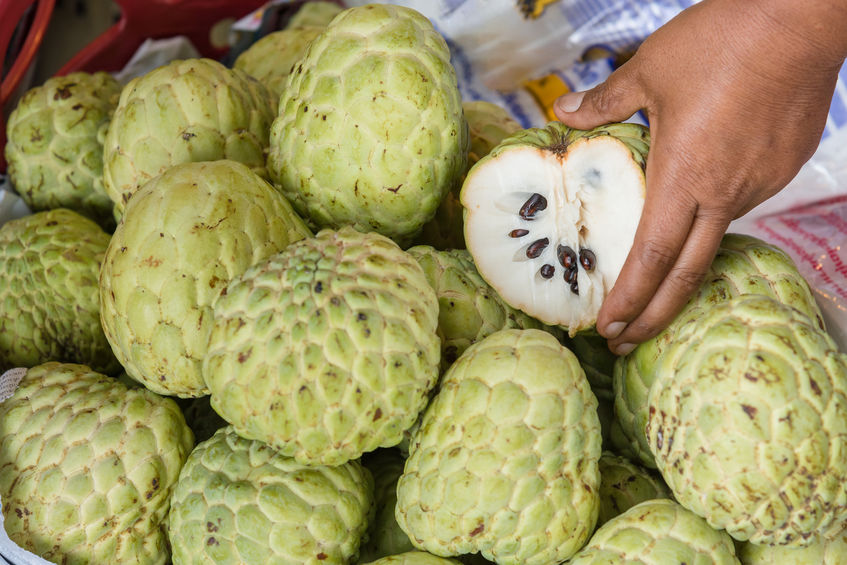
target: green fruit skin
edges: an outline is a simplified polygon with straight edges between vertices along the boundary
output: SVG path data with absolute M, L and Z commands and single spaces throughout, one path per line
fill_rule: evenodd
M 715 306 L 736 296 L 749 295 L 771 296 L 782 303 L 796 308 L 811 318 L 817 327 L 824 329 L 822 315 L 809 286 L 797 269 L 792 259 L 782 249 L 751 236 L 738 234 L 726 234 L 704 282 L 677 317 L 662 333 L 640 345 L 630 354 L 618 359 L 613 369 L 613 388 L 615 392 L 615 413 L 621 424 L 620 429 L 639 461 L 648 468 L 656 468 L 644 434 L 647 418 L 647 396 L 652 382 L 659 377 L 657 368 L 663 366 L 663 358 L 669 350 L 675 351 L 676 337 L 682 327 L 688 324 L 697 324 L 702 314 Z
M 100 372 L 114 375 L 120 368 L 101 327 L 99 299 L 99 272 L 110 238 L 95 222 L 73 211 L 61 209 L 40 212 L 0 225 L 0 371 L 15 367 L 31 367 L 49 361 L 62 361 L 85 364 Z
M 601 438 L 596 401 L 575 356 L 546 331 L 510 329 L 499 331 L 470 346 L 442 377 L 439 391 L 426 410 L 397 487 L 396 519 L 416 547 L 443 557 L 477 552 L 500 565 L 557 563 L 566 560 L 588 540 L 597 519 Z
M 397 445 L 422 411 L 438 378 L 440 343 L 436 333 L 438 310 L 437 300 L 418 263 L 391 240 L 376 233 L 362 234 L 349 227 L 337 231 L 323 230 L 314 237 L 300 241 L 236 278 L 214 306 L 214 324 L 202 372 L 211 392 L 213 408 L 247 438 L 265 441 L 303 464 L 338 465 L 372 450 Z
M 847 357 L 839 352 L 831 337 L 806 315 L 767 296 L 739 296 L 704 312 L 695 323 L 682 327 L 672 348 L 679 350 L 664 357 L 648 396 L 647 439 L 659 469 L 677 501 L 705 519 L 715 528 L 726 530 L 736 541 L 804 547 L 834 529 L 838 532 L 847 518 L 847 375 Z
M 597 523 L 598 527 L 641 502 L 661 498 L 670 498 L 670 492 L 667 486 L 661 478 L 655 474 L 632 463 L 627 458 L 604 452 L 599 461 L 601 479 L 599 495 L 600 505 Z
M 406 552 L 385 557 L 372 561 L 366 562 L 362 561 L 363 565 L 460 565 L 461 561 L 439 557 L 425 552 L 417 551 L 408 551 Z
M 374 494 L 376 513 L 368 533 L 367 541 L 363 544 L 359 558 L 361 563 L 378 560 L 385 557 L 398 555 L 415 549 L 405 532 L 400 527 L 395 518 L 395 510 L 397 499 L 396 484 L 403 471 L 405 459 L 396 448 L 376 450 L 363 456 L 362 462 L 371 473 L 374 479 Z
M 547 329 L 558 338 L 563 338 L 564 334 L 556 328 L 551 328 L 505 303 L 496 292 L 479 274 L 468 251 L 464 250 L 439 251 L 429 246 L 420 245 L 409 248 L 407 252 L 413 256 L 422 267 L 429 283 L 437 295 L 439 306 L 438 334 L 442 344 L 441 369 L 445 370 L 472 344 L 496 331 L 509 328 L 530 329 Z
M 275 100 L 279 99 L 290 72 L 303 56 L 310 42 L 322 32 L 322 27 L 307 27 L 282 30 L 268 34 L 253 44 L 236 59 L 233 65 L 235 69 L 239 69 L 260 81 L 270 92 Z
M 725 532 L 712 529 L 703 519 L 669 499 L 656 499 L 643 502 L 608 521 L 596 531 L 586 546 L 569 561 L 569 565 L 605 565 L 617 564 L 664 565 L 682 563 L 704 565 L 740 565 L 732 540 Z
M 748 542 L 739 544 L 739 555 L 742 565 L 843 565 L 847 556 L 847 532 L 842 532 L 831 539 L 820 539 L 814 543 L 804 548 L 797 548 L 781 546 L 755 545 Z
M 103 328 L 115 354 L 131 377 L 157 393 L 187 397 L 202 396 L 209 393 L 200 371 L 213 321 L 212 304 L 231 279 L 295 241 L 312 235 L 282 195 L 244 165 L 233 161 L 222 160 L 205 163 L 187 163 L 175 166 L 145 185 L 131 200 L 110 242 L 104 258 L 100 282 L 101 319 Z
M 469 130 L 470 145 L 467 165 L 468 169 L 507 137 L 522 129 L 519 123 L 515 121 L 505 109 L 495 104 L 484 101 L 465 101 L 462 106 Z M 425 224 L 417 240 L 417 244 L 430 245 L 440 250 L 465 249 L 464 234 L 463 208 L 459 199 L 461 184 L 457 184 L 443 199 L 432 219 Z
M 172 497 L 168 533 L 173 552 L 173 565 L 220 563 L 237 563 L 289 565 L 349 564 L 354 558 L 373 514 L 373 480 L 367 470 L 356 460 L 334 467 L 301 465 L 260 442 L 240 438 L 231 427 L 225 427 L 193 450 L 181 472 Z
M 211 59 L 189 59 L 173 61 L 129 82 L 121 92 L 120 99 L 104 141 L 103 156 L 103 178 L 105 189 L 114 203 L 117 215 L 121 214 L 131 196 L 147 182 L 176 164 L 227 159 L 242 163 L 263 178 L 267 178 L 266 161 L 269 129 L 276 111 L 276 100 L 260 81 L 237 69 L 229 69 Z
M 121 85 L 105 72 L 92 73 L 76 72 L 64 76 L 50 78 L 42 85 L 29 90 L 9 116 L 6 126 L 8 140 L 5 149 L 9 177 L 13 185 L 30 209 L 36 212 L 58 208 L 71 209 L 95 221 L 105 230 L 110 232 L 115 228 L 112 213 L 113 204 L 102 183 L 103 157 L 103 135 L 118 101 Z
M 112 378 L 94 372 L 84 365 L 48 363 L 30 369 L 11 398 L 0 404 L 0 495 L 6 530 L 12 540 L 25 549 L 55 563 L 96 563 L 165 564 L 169 557 L 165 527 L 172 489 L 194 442 L 176 403 L 142 388 L 131 389 Z
M 273 180 L 301 214 L 317 228 L 337 228 L 349 224 L 362 231 L 376 231 L 406 246 L 432 216 L 450 189 L 459 183 L 466 166 L 469 137 L 447 43 L 424 16 L 406 7 L 374 4 L 349 9 L 336 16 L 322 34 L 310 44 L 305 55 L 291 74 L 280 99 L 279 113 L 271 129 L 268 167 Z

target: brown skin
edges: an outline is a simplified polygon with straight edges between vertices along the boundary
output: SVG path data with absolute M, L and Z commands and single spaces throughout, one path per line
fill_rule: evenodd
M 687 9 L 650 36 L 631 59 L 610 76 L 606 82 L 586 92 L 567 94 L 556 101 L 556 116 L 568 126 L 584 129 L 626 119 L 642 108 L 650 120 L 652 142 L 646 170 L 647 190 L 645 205 L 632 248 L 615 285 L 607 297 L 598 316 L 597 328 L 613 352 L 624 354 L 667 327 L 701 283 L 729 223 L 783 189 L 815 151 L 823 131 L 839 69 L 847 53 L 847 0 L 705 0 Z

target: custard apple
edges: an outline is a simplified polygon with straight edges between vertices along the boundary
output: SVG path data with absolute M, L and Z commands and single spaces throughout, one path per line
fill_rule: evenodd
M 469 130 L 470 145 L 466 169 L 470 169 L 472 166 L 506 138 L 523 128 L 518 124 L 505 109 L 495 104 L 485 101 L 465 101 L 462 106 Z M 433 246 L 437 249 L 465 249 L 463 210 L 459 197 L 461 185 L 457 184 L 445 197 L 437 209 L 434 217 L 425 224 L 416 242 Z
M 429 283 L 435 291 L 439 305 L 439 315 L 437 332 L 442 344 L 441 363 L 442 371 L 447 369 L 469 345 L 498 330 L 510 328 L 529 329 L 546 329 L 542 324 L 528 315 L 506 304 L 479 274 L 467 250 L 455 250 L 439 251 L 429 246 L 419 245 L 407 250 L 422 267 Z M 562 337 L 562 333 L 554 328 L 548 329 L 558 337 Z
M 168 534 L 173 551 L 173 565 L 198 564 L 314 565 L 349 564 L 354 559 L 373 513 L 372 478 L 357 460 L 334 467 L 302 465 L 260 442 L 240 438 L 229 425 L 192 451 L 179 476 L 171 503 Z
M 439 557 L 422 551 L 409 551 L 404 553 L 388 556 L 367 563 L 361 562 L 365 565 L 462 565 L 459 561 L 451 559 Z
M 363 455 L 362 462 L 371 473 L 374 479 L 374 495 L 376 514 L 368 533 L 368 541 L 363 544 L 360 556 L 360 562 L 372 561 L 384 557 L 404 553 L 415 549 L 405 532 L 400 528 L 395 517 L 395 509 L 397 500 L 396 485 L 403 472 L 405 460 L 397 449 L 390 448 L 377 450 Z
M 299 241 L 235 278 L 214 306 L 214 324 L 203 369 L 213 408 L 244 437 L 264 441 L 303 464 L 338 465 L 375 449 L 396 445 L 416 420 L 438 378 L 440 344 L 437 333 L 438 302 L 418 262 L 389 239 L 376 233 L 363 234 L 348 226 L 337 231 L 323 230 L 315 237 Z
M 509 329 L 496 332 L 469 347 L 442 377 L 439 391 L 425 412 L 397 488 L 396 519 L 416 547 L 443 557 L 477 552 L 500 565 L 559 563 L 574 554 L 590 537 L 597 519 L 601 438 L 594 397 L 575 356 L 546 331 Z
M 234 68 L 239 69 L 263 83 L 277 101 L 282 92 L 288 76 L 292 69 L 300 60 L 303 56 L 309 43 L 322 32 L 323 28 L 317 27 L 304 27 L 277 31 L 264 36 L 239 55 L 233 64 Z
M 820 539 L 807 547 L 799 548 L 780 546 L 754 545 L 748 542 L 740 544 L 739 555 L 742 565 L 844 565 L 847 561 L 847 531 L 843 531 L 831 539 Z
M 649 139 L 649 130 L 637 124 L 612 124 L 586 131 L 571 129 L 558 122 L 551 122 L 546 127 L 523 130 L 506 139 L 472 167 L 465 180 L 459 197 L 465 210 L 465 242 L 480 273 L 507 303 L 550 325 L 560 325 L 568 329 L 570 335 L 593 328 L 602 302 L 614 284 L 631 247 L 645 198 L 645 170 Z
M 243 163 L 261 177 L 267 178 L 266 161 L 269 130 L 276 108 L 276 100 L 260 82 L 237 69 L 229 69 L 211 59 L 189 59 L 174 61 L 134 79 L 124 87 L 104 142 L 103 177 L 105 188 L 115 205 L 116 215 L 122 214 L 128 200 L 142 185 L 177 164 L 227 159 Z
M 662 498 L 670 498 L 670 492 L 662 478 L 632 463 L 627 459 L 605 451 L 599 459 L 599 467 L 601 480 L 599 490 L 599 514 L 597 522 L 598 527 L 637 504 L 644 501 Z
M 91 220 L 71 210 L 59 208 L 40 212 L 7 222 L 0 227 L 0 371 L 15 367 L 30 367 L 49 361 L 63 361 L 85 364 L 100 372 L 114 374 L 121 370 L 101 327 L 98 285 L 100 266 L 110 240 L 110 236 Z
M 209 392 L 200 372 L 213 321 L 212 302 L 232 278 L 295 241 L 312 235 L 281 194 L 244 165 L 232 160 L 179 164 L 146 184 L 133 198 L 106 251 L 100 279 L 101 323 L 114 352 L 130 376 L 156 392 L 184 397 L 203 396 Z
M 609 350 L 606 340 L 599 335 L 586 332 L 572 337 L 567 344 L 577 357 L 585 372 L 592 390 L 597 397 L 605 400 L 614 401 L 613 383 L 612 385 L 615 362 L 618 357 Z
M 165 527 L 172 489 L 194 442 L 176 403 L 142 388 L 132 389 L 83 365 L 50 362 L 29 369 L 12 396 L 0 404 L 0 493 L 5 529 L 12 540 L 25 549 L 55 563 L 165 564 L 169 557 Z
M 847 522 L 847 398 L 847 356 L 839 352 L 831 337 L 806 315 L 765 295 L 740 296 L 703 311 L 695 323 L 682 326 L 657 368 L 648 398 L 647 441 L 659 469 L 678 502 L 706 519 L 713 528 L 724 529 L 737 540 L 763 544 L 806 546 Z
M 687 510 L 674 501 L 666 499 L 657 499 L 643 502 L 607 522 L 595 532 L 588 544 L 569 561 L 569 565 L 661 565 L 678 564 L 697 565 L 740 565 L 732 539 L 724 532 L 712 529 L 702 518 Z
M 644 466 L 656 468 L 644 432 L 647 420 L 647 397 L 652 383 L 658 376 L 660 367 L 674 367 L 675 363 L 662 361 L 665 356 L 679 352 L 675 345 L 682 327 L 690 324 L 697 327 L 703 314 L 715 306 L 736 296 L 747 295 L 761 295 L 773 297 L 782 303 L 798 309 L 810 317 L 816 327 L 824 329 L 823 318 L 809 286 L 790 257 L 778 247 L 748 235 L 726 234 L 711 265 L 704 282 L 674 321 L 659 335 L 640 345 L 632 353 L 618 359 L 613 368 L 613 387 L 615 394 L 615 413 L 621 424 L 622 438 Z
M 5 149 L 9 177 L 14 187 L 31 210 L 40 211 L 58 208 L 71 209 L 95 221 L 108 232 L 115 228 L 112 213 L 113 204 L 102 183 L 103 157 L 103 140 L 106 128 L 117 104 L 121 86 L 112 76 L 104 72 L 93 73 L 77 72 L 63 76 L 50 78 L 42 85 L 27 91 L 10 115 L 6 126 L 8 139 Z
M 390 5 L 374 4 L 347 9 L 334 18 L 321 35 L 314 39 L 290 76 L 280 99 L 279 114 L 271 128 L 268 167 L 271 177 L 305 219 L 321 229 L 352 225 L 362 231 L 376 231 L 401 243 L 412 239 L 432 216 L 447 192 L 460 181 L 467 161 L 468 132 L 447 44 L 426 18 L 412 9 Z
M 289 20 L 286 25 L 286 29 L 292 29 L 310 27 L 326 27 L 336 15 L 344 9 L 336 2 L 311 0 L 304 3 Z

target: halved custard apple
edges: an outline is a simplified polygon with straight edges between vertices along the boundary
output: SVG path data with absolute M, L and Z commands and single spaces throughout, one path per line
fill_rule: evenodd
M 649 129 L 637 124 L 616 123 L 589 130 L 577 130 L 552 121 L 546 127 L 523 130 L 506 139 L 471 169 L 464 183 L 460 198 L 465 211 L 465 240 L 480 273 L 507 303 L 548 324 L 566 327 L 571 335 L 593 327 L 602 302 L 614 284 L 632 245 L 646 194 L 645 168 L 649 142 Z

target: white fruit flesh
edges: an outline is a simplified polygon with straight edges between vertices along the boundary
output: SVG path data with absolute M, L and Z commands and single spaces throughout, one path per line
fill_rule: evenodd
M 602 136 L 575 141 L 562 152 L 528 146 L 516 146 L 478 164 L 470 173 L 463 187 L 461 201 L 466 210 L 465 225 L 466 243 L 481 274 L 506 302 L 546 323 L 566 326 L 572 334 L 593 326 L 603 301 L 615 282 L 631 247 L 645 197 L 645 174 L 627 146 L 613 136 Z M 596 260 L 589 272 L 576 260 L 578 295 L 564 279 L 565 270 L 557 255 L 558 246 L 569 246 L 577 255 L 582 248 L 592 251 Z M 542 195 L 548 205 L 531 217 L 522 217 L 519 211 L 534 194 Z M 549 243 L 536 258 L 529 258 L 526 251 L 534 242 L 548 237 Z M 549 279 L 541 275 L 541 268 L 545 264 L 555 269 Z M 522 238 L 509 236 L 515 230 L 528 230 Z

